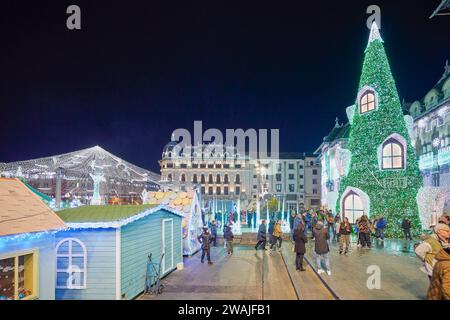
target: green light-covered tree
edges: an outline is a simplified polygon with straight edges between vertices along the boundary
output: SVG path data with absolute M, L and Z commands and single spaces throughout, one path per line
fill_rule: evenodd
M 387 221 L 386 237 L 400 237 L 402 233 L 401 222 L 406 216 L 411 220 L 412 230 L 416 236 L 421 230 L 421 226 L 416 198 L 418 191 L 422 185 L 422 181 L 417 160 L 402 109 L 396 86 L 380 34 L 377 26 L 374 22 L 372 28 L 368 45 L 366 50 L 358 92 L 358 97 L 355 108 L 352 114 L 350 135 L 347 148 L 351 151 L 351 159 L 348 174 L 341 180 L 337 207 L 344 213 L 346 208 L 344 204 L 349 194 L 355 192 L 366 193 L 362 197 L 366 212 L 371 218 L 383 214 Z M 393 165 L 396 169 L 385 169 Z M 394 145 L 388 146 L 389 142 L 394 142 Z M 387 165 L 382 165 L 385 160 Z M 396 156 L 403 154 L 401 158 Z

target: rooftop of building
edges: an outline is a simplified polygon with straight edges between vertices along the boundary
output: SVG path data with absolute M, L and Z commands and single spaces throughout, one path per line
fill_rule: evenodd
M 12 179 L 0 178 L 0 236 L 4 236 L 48 231 L 62 229 L 66 228 L 65 223 L 34 193 L 24 184 L 19 179 Z
M 147 210 L 157 207 L 157 203 L 152 205 L 148 204 L 146 205 L 99 205 L 97 206 L 91 205 L 68 209 L 60 211 L 57 214 L 64 222 L 69 223 L 96 222 L 110 222 L 123 220 L 129 218 Z

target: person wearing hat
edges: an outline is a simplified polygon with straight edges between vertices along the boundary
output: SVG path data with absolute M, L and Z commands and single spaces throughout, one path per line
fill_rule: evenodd
M 421 244 L 416 247 L 415 252 L 418 257 L 422 260 L 423 264 L 420 270 L 427 274 L 430 280 L 432 276 L 434 267 L 436 263 L 436 255 L 445 247 L 449 246 L 450 231 L 450 227 L 447 225 L 442 223 L 438 223 L 434 228 L 433 234 L 424 240 Z
M 203 263 L 205 255 L 207 255 L 208 263 L 208 264 L 212 264 L 211 258 L 210 255 L 210 247 L 212 240 L 213 242 L 212 237 L 207 227 L 203 227 L 203 232 L 198 238 L 198 239 L 202 246 L 202 250 L 201 263 Z

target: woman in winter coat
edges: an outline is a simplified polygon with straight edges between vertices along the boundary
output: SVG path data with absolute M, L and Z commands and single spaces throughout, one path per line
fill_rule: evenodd
M 428 292 L 428 300 L 450 300 L 450 247 L 446 247 L 441 250 L 435 257 L 436 261 L 437 261 L 434 268 L 430 286 Z
M 349 249 L 350 243 L 350 234 L 352 233 L 352 229 L 353 229 L 347 217 L 345 217 L 343 222 L 340 224 L 339 231 L 339 240 L 340 238 L 339 245 L 339 254 L 343 254 L 341 253 L 347 254 Z M 344 248 L 345 246 L 345 250 L 344 252 Z
M 370 241 L 371 233 L 371 226 L 370 222 L 367 217 L 364 214 L 358 224 L 359 233 L 361 246 L 364 248 L 366 247 L 371 248 L 371 239 Z
M 306 248 L 305 244 L 307 243 L 307 238 L 304 232 L 305 226 L 302 224 L 298 224 L 295 230 L 294 231 L 293 238 L 295 242 L 295 246 L 294 250 L 296 254 L 296 270 L 305 271 L 306 271 L 303 266 L 303 262 L 305 253 L 306 253 Z

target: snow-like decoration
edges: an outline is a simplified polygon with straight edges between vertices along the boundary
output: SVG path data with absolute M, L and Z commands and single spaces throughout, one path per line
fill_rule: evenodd
M 347 149 L 340 148 L 337 152 L 336 162 L 340 177 L 341 176 L 347 176 L 349 172 L 350 168 L 351 158 L 351 151 Z
M 424 230 L 429 229 L 430 225 L 435 225 L 438 217 L 442 215 L 444 211 L 445 201 L 450 195 L 448 191 L 441 187 L 422 187 L 419 191 L 416 198 L 418 206 L 422 227 Z
M 375 21 L 374 21 L 372 25 L 370 34 L 368 44 L 369 46 L 373 41 L 377 40 L 381 40 L 379 41 L 384 42 L 379 31 L 379 28 Z
M 406 125 L 406 127 L 408 131 L 409 136 L 412 142 L 414 139 L 414 121 L 413 117 L 409 115 L 405 115 L 404 118 Z
M 356 110 L 356 105 L 353 105 L 348 107 L 347 106 L 346 111 L 347 117 L 351 126 L 353 124 L 353 120 Z

